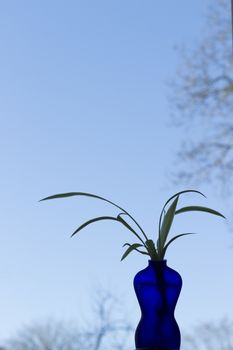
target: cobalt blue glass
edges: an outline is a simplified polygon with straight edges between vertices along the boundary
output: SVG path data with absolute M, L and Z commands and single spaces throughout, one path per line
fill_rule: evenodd
M 182 280 L 180 275 L 174 270 L 167 266 L 166 260 L 157 261 L 149 260 L 149 263 L 147 267 L 137 273 L 134 279 L 134 288 L 137 296 L 141 311 L 141 318 L 135 333 L 135 340 L 136 350 L 180 350 L 181 338 L 179 328 L 174 316 L 175 307 L 182 287 Z

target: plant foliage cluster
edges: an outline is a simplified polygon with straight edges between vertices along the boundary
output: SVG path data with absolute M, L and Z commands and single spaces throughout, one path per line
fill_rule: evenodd
M 94 194 L 81 192 L 72 192 L 53 195 L 42 199 L 42 201 L 47 200 L 77 196 L 83 196 L 95 198 L 107 202 L 116 207 L 121 212 L 116 216 L 104 216 L 96 217 L 87 221 L 80 226 L 72 233 L 71 238 L 87 226 L 98 221 L 109 220 L 115 221 L 121 224 L 133 234 L 137 238 L 138 242 L 134 243 L 126 243 L 122 246 L 127 248 L 121 259 L 122 260 L 128 256 L 132 251 L 136 251 L 141 254 L 148 255 L 152 261 L 163 260 L 168 247 L 173 241 L 183 236 L 194 234 L 195 233 L 182 233 L 175 236 L 168 240 L 169 233 L 175 216 L 182 213 L 193 211 L 198 211 L 210 213 L 225 218 L 222 214 L 215 210 L 201 206 L 186 206 L 178 209 L 177 207 L 180 196 L 185 193 L 192 192 L 197 193 L 205 197 L 204 193 L 194 190 L 184 190 L 173 195 L 167 200 L 162 209 L 159 220 L 158 237 L 156 244 L 153 239 L 149 238 L 138 222 L 134 219 L 130 213 L 110 200 Z M 132 225 L 129 221 L 130 221 L 134 224 Z

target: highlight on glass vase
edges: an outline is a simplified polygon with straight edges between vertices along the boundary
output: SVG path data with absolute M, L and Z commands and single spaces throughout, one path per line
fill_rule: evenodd
M 125 259 L 131 252 L 135 251 L 141 254 L 148 256 L 148 266 L 137 273 L 134 279 L 134 288 L 141 311 L 141 318 L 135 332 L 135 342 L 136 350 L 180 350 L 181 337 L 179 328 L 174 316 L 175 309 L 182 286 L 182 279 L 178 272 L 167 266 L 167 261 L 164 257 L 169 246 L 177 239 L 184 236 L 195 234 L 190 232 L 178 234 L 170 238 L 169 233 L 175 216 L 187 212 L 194 211 L 205 212 L 225 218 L 220 212 L 203 206 L 187 206 L 178 208 L 178 203 L 180 196 L 186 193 L 196 193 L 205 197 L 205 195 L 199 191 L 195 190 L 185 190 L 175 194 L 168 199 L 163 207 L 159 218 L 158 231 L 158 236 L 156 240 L 152 239 L 130 213 L 110 200 L 94 194 L 82 192 L 70 192 L 53 195 L 42 199 L 41 201 L 55 199 L 77 196 L 85 196 L 101 200 L 107 202 L 118 209 L 119 213 L 115 216 L 102 216 L 93 218 L 87 221 L 80 226 L 72 233 L 71 238 L 87 226 L 93 223 L 104 220 L 111 220 L 119 223 L 125 227 L 134 237 L 137 241 L 134 243 L 126 243 L 122 246 L 126 248 L 121 260 Z

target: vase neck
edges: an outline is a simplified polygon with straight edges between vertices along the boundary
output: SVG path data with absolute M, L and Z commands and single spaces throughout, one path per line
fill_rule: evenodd
M 154 260 L 148 260 L 149 266 L 162 266 L 160 267 L 165 266 L 167 266 L 167 260 L 156 260 L 158 261 Z

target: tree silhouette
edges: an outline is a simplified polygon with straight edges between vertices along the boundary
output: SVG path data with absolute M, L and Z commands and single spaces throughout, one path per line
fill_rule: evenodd
M 227 319 L 223 319 L 216 322 L 207 322 L 195 327 L 193 331 L 185 335 L 182 344 L 182 349 L 187 350 L 233 350 L 233 331 L 232 333 L 233 326 L 233 322 Z
M 96 299 L 94 309 L 93 318 L 93 322 L 87 322 L 85 325 L 79 326 L 65 322 L 61 322 L 52 320 L 44 321 L 27 326 L 21 329 L 15 336 L 8 340 L 6 350 L 106 350 L 110 349 L 119 350 L 127 350 L 127 340 L 132 333 L 132 329 L 123 316 L 119 317 L 115 309 L 119 306 L 119 302 L 111 295 L 103 291 Z
M 232 116 L 233 106 L 233 65 L 231 11 L 231 4 L 229 0 L 215 0 L 208 10 L 206 28 L 198 44 L 190 50 L 180 49 L 182 60 L 181 68 L 172 84 L 170 100 L 173 112 L 171 119 L 174 126 L 184 127 L 186 139 L 183 139 L 178 155 L 180 166 L 176 166 L 177 170 L 172 176 L 175 182 L 198 183 L 209 181 L 216 182 L 224 193 L 229 193 L 233 178 L 233 120 Z

